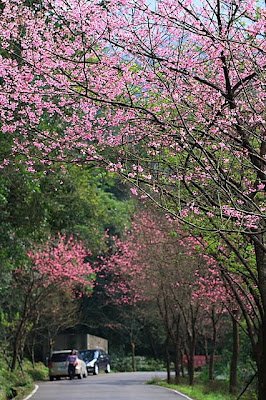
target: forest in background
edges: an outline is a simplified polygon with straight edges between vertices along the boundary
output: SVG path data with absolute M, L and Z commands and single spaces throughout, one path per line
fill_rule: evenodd
M 22 168 L 8 167 L 1 171 L 1 329 L 2 370 L 19 371 L 28 359 L 33 366 L 47 359 L 42 347 L 53 349 L 53 340 L 59 332 L 88 332 L 108 338 L 114 369 L 122 371 L 164 368 L 168 370 L 170 382 L 170 370 L 175 371 L 175 382 L 182 380 L 182 376 L 188 376 L 189 384 L 194 384 L 194 370 L 198 371 L 197 356 L 203 354 L 206 358 L 204 372 L 207 381 L 215 381 L 217 376 L 228 381 L 228 391 L 236 393 L 254 377 L 255 365 L 243 317 L 226 282 L 215 271 L 219 270 L 213 256 L 215 252 L 214 239 L 209 238 L 210 244 L 204 243 L 202 237 L 193 236 L 174 219 L 155 209 L 146 199 L 140 202 L 132 198 L 129 188 L 115 175 L 99 169 L 68 166 L 45 173 L 32 174 Z M 67 271 L 59 268 L 70 258 Z M 53 251 L 59 248 L 58 255 Z M 76 246 L 82 242 L 82 248 Z

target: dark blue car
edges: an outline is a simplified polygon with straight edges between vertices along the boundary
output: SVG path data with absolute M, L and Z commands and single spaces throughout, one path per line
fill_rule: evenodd
M 88 373 L 92 373 L 97 376 L 100 371 L 104 371 L 105 373 L 109 373 L 111 369 L 110 361 L 110 357 L 109 356 L 104 350 L 100 349 L 92 349 L 88 350 L 80 350 L 79 352 L 80 356 L 84 361 L 85 362 Z

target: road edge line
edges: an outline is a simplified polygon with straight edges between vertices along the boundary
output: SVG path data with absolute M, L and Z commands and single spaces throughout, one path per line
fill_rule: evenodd
M 31 398 L 37 391 L 39 388 L 38 384 L 37 386 L 36 384 L 35 387 L 33 391 L 25 398 L 22 400 L 27 400 Z
M 159 386 L 165 388 L 171 391 L 172 391 L 180 396 L 181 396 L 187 400 L 193 400 L 193 399 L 186 395 L 174 389 L 169 388 L 164 386 Z
M 174 392 L 188 400 L 193 400 L 193 399 L 186 395 L 176 390 L 174 390 Z

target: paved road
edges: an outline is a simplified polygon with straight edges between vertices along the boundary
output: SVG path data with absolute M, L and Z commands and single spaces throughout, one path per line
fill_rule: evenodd
M 89 376 L 85 379 L 71 381 L 66 379 L 58 381 L 39 383 L 39 389 L 30 400 L 113 400 L 185 400 L 186 398 L 164 388 L 153 385 L 147 385 L 144 383 L 156 376 L 165 378 L 166 374 L 153 372 L 138 372 L 136 373 L 120 373 L 100 374 L 96 376 Z

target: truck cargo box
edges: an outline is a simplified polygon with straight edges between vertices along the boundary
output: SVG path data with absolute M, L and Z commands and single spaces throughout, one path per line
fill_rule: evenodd
M 98 349 L 96 348 L 103 349 L 108 354 L 108 340 L 104 338 L 88 334 L 66 333 L 68 334 L 60 334 L 55 337 L 53 348 L 56 350 L 71 349 Z

